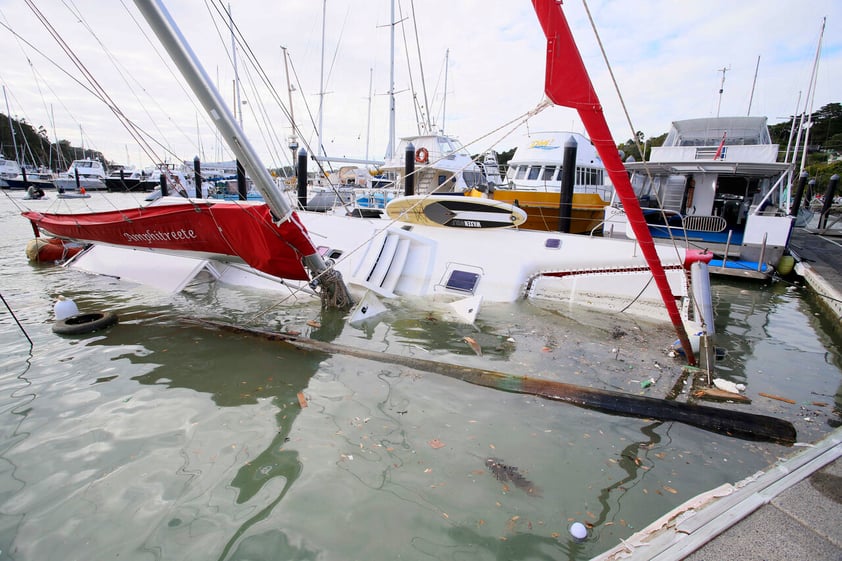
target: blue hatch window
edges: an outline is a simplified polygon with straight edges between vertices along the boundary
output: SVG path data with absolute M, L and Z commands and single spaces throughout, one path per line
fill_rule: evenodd
M 549 249 L 560 249 L 561 245 L 561 239 L 557 238 L 550 238 L 545 241 L 545 247 Z
M 475 290 L 479 280 L 480 276 L 479 274 L 458 270 L 451 271 L 451 273 L 446 284 L 446 288 L 464 292 L 473 293 Z

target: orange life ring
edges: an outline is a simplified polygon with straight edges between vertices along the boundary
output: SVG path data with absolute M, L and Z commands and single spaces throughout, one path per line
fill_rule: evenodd
M 429 154 L 428 150 L 423 147 L 416 150 L 415 157 L 415 162 L 424 164 L 428 162 Z

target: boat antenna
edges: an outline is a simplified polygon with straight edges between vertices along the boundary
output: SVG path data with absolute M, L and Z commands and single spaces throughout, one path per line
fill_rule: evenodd
M 718 92 L 719 97 L 717 107 L 716 117 L 720 117 L 720 109 L 721 105 L 722 97 L 724 91 L 725 73 L 731 69 L 729 64 L 728 68 L 727 66 L 717 70 L 722 73 L 719 91 Z
M 338 271 L 327 266 L 288 201 L 276 186 L 267 168 L 262 162 L 221 96 L 169 13 L 159 0 L 134 0 L 136 6 L 165 48 L 196 96 L 210 116 L 231 150 L 253 180 L 255 187 L 262 195 L 272 213 L 276 228 L 284 231 L 289 242 L 302 256 L 303 263 L 313 276 L 311 284 L 321 286 L 322 306 L 348 310 L 354 303 Z

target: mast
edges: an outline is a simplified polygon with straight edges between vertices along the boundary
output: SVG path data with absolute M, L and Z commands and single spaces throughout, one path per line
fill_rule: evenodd
M 630 224 L 639 244 L 689 363 L 695 366 L 696 360 L 662 264 L 623 163 L 620 158 L 603 113 L 602 108 L 562 10 L 561 5 L 557 0 L 531 0 L 547 39 L 547 57 L 545 81 L 545 93 L 554 104 L 576 109 L 592 142 L 598 151 L 626 212 Z
M 808 92 L 809 108 L 807 116 L 807 123 L 805 127 L 804 147 L 800 167 L 801 172 L 805 170 L 808 142 L 810 129 L 812 125 L 812 115 L 818 67 L 826 20 L 827 17 L 823 18 L 815 55 Z
M 747 116 L 750 116 L 751 109 L 758 73 L 759 70 L 760 56 L 758 56 L 756 66 L 754 77 L 752 84 L 752 87 L 747 112 Z
M 372 98 L 373 78 L 373 68 L 370 68 L 370 80 L 368 102 L 367 122 L 366 133 L 366 140 L 365 159 L 368 160 L 369 158 L 370 133 L 371 111 Z
M 718 92 L 719 97 L 718 100 L 716 116 L 719 117 L 720 115 L 720 109 L 721 105 L 722 97 L 724 90 L 725 73 L 730 70 L 730 66 L 728 67 L 723 67 L 717 71 L 722 73 L 719 91 Z
M 237 123 L 229 108 L 203 68 L 169 13 L 159 0 L 135 0 L 135 4 L 159 39 L 228 144 L 237 159 L 242 163 L 273 213 L 276 227 L 281 230 L 290 244 L 303 255 L 303 262 L 310 272 L 320 277 L 321 286 L 330 290 L 347 290 L 335 270 L 329 270 L 287 201 L 274 183 L 271 176 Z M 350 306 L 350 295 L 341 305 Z
M 385 159 L 388 160 L 393 157 L 395 148 L 395 110 L 394 87 L 394 74 L 395 30 L 395 0 L 391 0 L 390 30 L 390 74 L 389 97 L 389 136 Z
M 321 37 L 321 55 L 319 100 L 318 123 L 318 133 L 317 156 L 324 156 L 323 143 L 322 138 L 324 93 L 324 67 L 325 45 L 326 8 L 326 0 L 323 0 L 322 34 Z
M 293 169 L 295 168 L 296 164 L 297 153 L 299 145 L 297 139 L 297 134 L 294 116 L 293 100 L 292 97 L 293 87 L 290 81 L 289 74 L 288 52 L 286 46 L 280 46 L 283 51 L 284 59 L 285 73 L 287 84 L 289 104 L 290 121 L 291 127 L 291 133 L 289 139 L 288 146 L 292 153 L 292 158 L 291 160 Z
M 7 112 L 7 116 L 9 123 L 9 127 L 12 139 L 14 151 L 14 156 L 16 161 L 18 161 L 18 150 L 16 140 L 16 135 L 12 121 L 9 106 L 5 84 L 3 87 L 3 91 Z
M 239 119 L 239 125 L 241 129 L 243 125 L 242 116 L 242 110 L 240 92 L 240 84 L 238 74 L 237 58 L 236 45 L 232 13 L 230 4 L 228 5 L 229 29 L 231 34 L 232 54 L 232 59 L 234 74 L 234 117 Z
M 442 134 L 444 134 L 445 128 L 446 108 L 447 86 L 448 73 L 449 55 L 449 47 L 446 51 L 445 62 L 444 92 L 443 95 L 442 121 L 440 129 Z

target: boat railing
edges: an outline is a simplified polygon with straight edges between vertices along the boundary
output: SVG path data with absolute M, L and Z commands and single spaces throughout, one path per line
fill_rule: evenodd
M 722 216 L 689 215 L 682 218 L 682 227 L 686 230 L 691 230 L 705 232 L 721 232 L 725 230 L 727 226 L 726 220 Z

